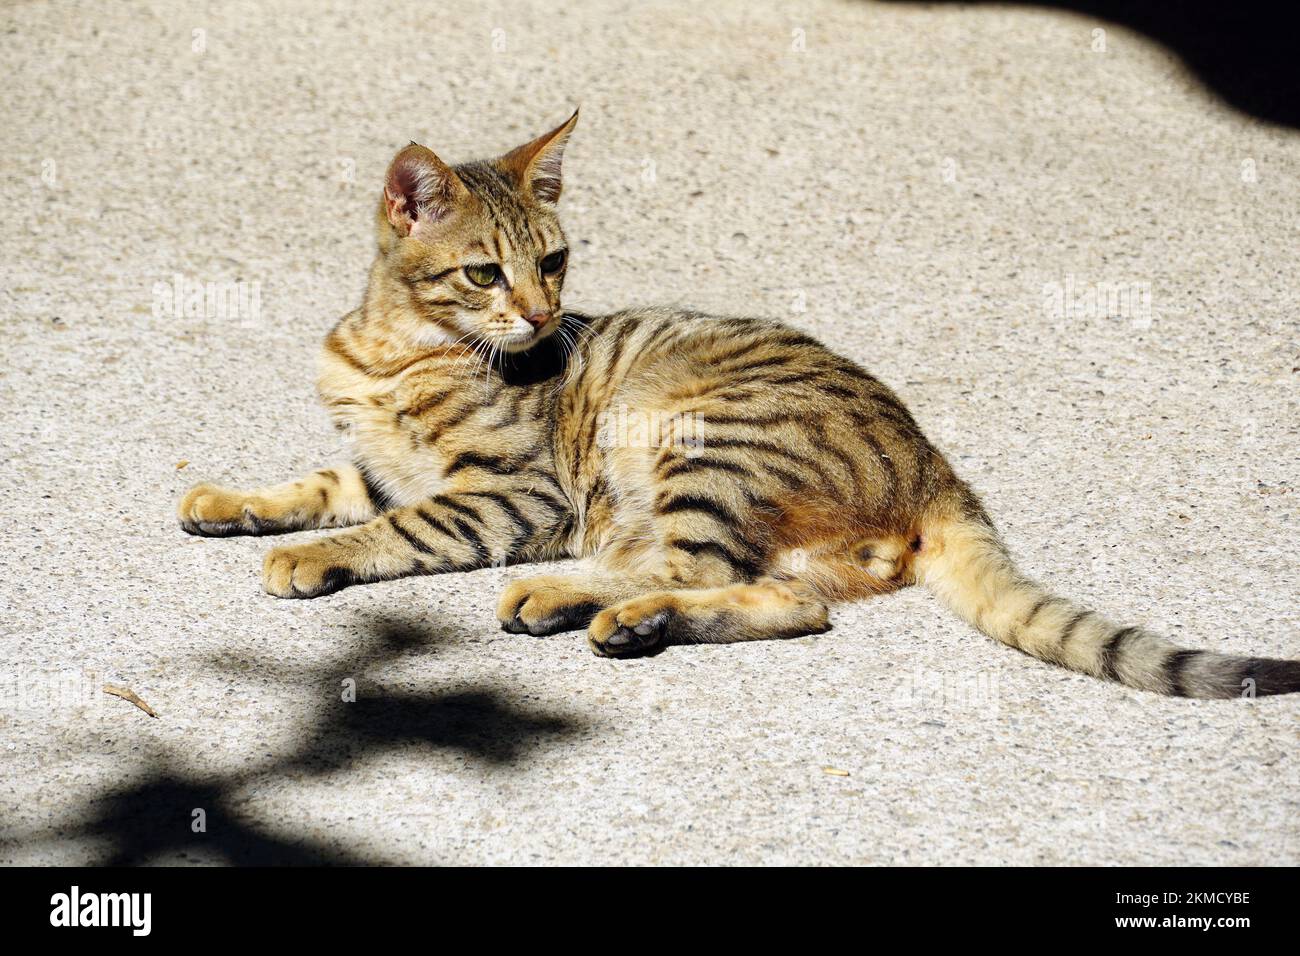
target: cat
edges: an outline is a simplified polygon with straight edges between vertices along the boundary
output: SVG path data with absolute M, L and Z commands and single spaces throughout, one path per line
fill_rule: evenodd
M 569 249 L 557 215 L 563 151 L 578 117 L 496 159 L 451 166 L 413 142 L 391 160 L 376 217 L 378 247 L 362 305 L 337 323 L 323 343 L 318 389 L 335 424 L 352 438 L 356 460 L 287 484 L 246 492 L 201 484 L 186 495 L 178 508 L 184 530 L 199 535 L 263 534 L 317 528 L 350 530 L 269 551 L 263 567 L 264 590 L 279 597 L 310 598 L 365 582 L 570 557 L 589 558 L 587 574 L 531 576 L 506 587 L 497 614 L 505 631 L 541 635 L 586 628 L 591 648 L 602 656 L 638 655 L 667 644 L 785 638 L 828 631 L 828 605 L 922 583 L 978 630 L 1036 658 L 1145 691 L 1192 697 L 1244 697 L 1300 691 L 1300 661 L 1236 657 L 1178 647 L 1138 627 L 1119 626 L 1042 588 L 1017 570 L 977 496 L 930 443 L 898 397 L 876 378 L 807 335 L 777 322 L 647 307 L 591 318 L 560 307 Z

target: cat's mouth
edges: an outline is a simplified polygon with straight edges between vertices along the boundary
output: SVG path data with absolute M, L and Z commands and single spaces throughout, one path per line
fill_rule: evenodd
M 511 353 L 522 352 L 532 347 L 551 334 L 556 324 L 553 318 L 538 326 L 517 330 L 494 337 L 493 343 L 504 351 Z

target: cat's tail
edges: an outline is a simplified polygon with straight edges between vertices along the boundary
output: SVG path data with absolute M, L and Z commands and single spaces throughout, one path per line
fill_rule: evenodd
M 1208 651 L 1185 649 L 1139 627 L 1116 625 L 1095 612 L 1052 594 L 1018 571 L 978 501 L 962 486 L 934 503 L 921 523 L 921 541 L 913 560 L 914 575 L 961 617 L 992 638 L 1042 660 L 1144 691 L 1196 698 L 1223 698 L 1274 695 L 1300 691 L 1300 661 L 1231 656 Z

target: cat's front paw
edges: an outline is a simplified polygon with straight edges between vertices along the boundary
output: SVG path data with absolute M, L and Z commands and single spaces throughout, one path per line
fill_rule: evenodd
M 267 593 L 281 598 L 311 598 L 332 593 L 357 582 L 357 576 L 347 563 L 345 551 L 330 539 L 298 545 L 273 548 L 266 556 L 263 568 L 263 586 Z
M 191 489 L 180 502 L 178 513 L 182 529 L 191 534 L 206 536 L 224 536 L 262 534 L 279 529 L 268 513 L 261 499 L 247 493 L 210 484 L 200 484 Z
M 503 630 L 513 633 L 525 633 L 535 636 L 541 636 L 584 628 L 602 606 L 576 579 L 559 576 L 539 576 L 515 582 L 505 589 L 498 606 L 498 618 Z

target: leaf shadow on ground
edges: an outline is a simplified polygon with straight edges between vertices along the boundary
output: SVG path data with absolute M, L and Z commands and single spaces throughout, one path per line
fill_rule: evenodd
M 281 679 L 332 687 L 329 701 L 321 706 L 298 748 L 231 774 L 199 777 L 186 774 L 165 757 L 154 758 L 148 771 L 128 785 L 92 797 L 77 818 L 42 840 L 93 839 L 106 847 L 95 858 L 109 865 L 138 865 L 148 863 L 220 862 L 237 865 L 360 865 L 385 863 L 346 849 L 344 835 L 335 840 L 279 827 L 272 829 L 251 820 L 253 802 L 240 791 L 252 784 L 259 788 L 346 769 L 375 754 L 394 747 L 451 750 L 488 766 L 507 767 L 530 757 L 534 752 L 581 730 L 583 725 L 571 716 L 533 709 L 517 703 L 498 688 L 467 687 L 424 694 L 391 692 L 367 678 L 372 670 L 402 655 L 419 653 L 451 635 L 392 615 L 361 620 L 361 650 L 342 663 L 316 669 L 257 662 L 259 670 L 279 670 Z M 354 678 L 358 687 L 357 699 L 350 703 L 334 692 L 342 675 Z M 196 810 L 202 810 L 202 827 L 198 828 Z

